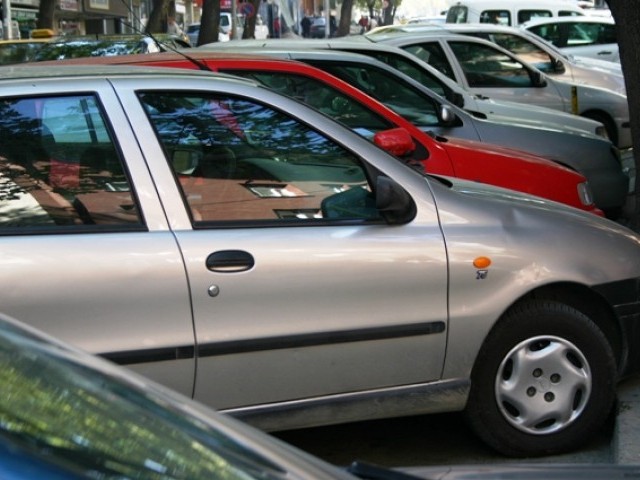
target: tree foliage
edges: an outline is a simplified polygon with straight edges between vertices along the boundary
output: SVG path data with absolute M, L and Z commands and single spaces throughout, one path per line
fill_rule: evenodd
M 625 78 L 629 107 L 632 138 L 633 145 L 640 145 L 640 50 L 638 46 L 640 42 L 640 10 L 635 0 L 608 0 L 608 4 L 615 20 L 622 68 Z M 640 230 L 640 190 L 636 184 L 632 199 L 633 209 L 630 220 L 630 226 L 637 231 Z M 634 148 L 634 154 L 636 173 L 640 164 L 640 153 Z

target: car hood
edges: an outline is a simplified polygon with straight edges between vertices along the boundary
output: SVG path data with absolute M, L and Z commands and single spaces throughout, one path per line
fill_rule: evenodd
M 483 155 L 504 157 L 510 159 L 516 158 L 524 162 L 540 165 L 549 166 L 553 168 L 561 169 L 574 174 L 576 172 L 553 161 L 537 155 L 524 151 L 498 145 L 459 138 L 447 137 L 437 137 L 437 141 L 453 156 L 463 155 L 472 156 Z
M 577 56 L 579 57 L 571 57 L 571 65 L 574 82 L 586 85 L 590 85 L 609 89 L 620 94 L 626 95 L 626 88 L 624 76 L 622 72 L 620 64 L 608 61 L 601 60 Z
M 614 62 L 587 57 L 575 55 L 569 55 L 570 60 L 575 64 L 585 67 L 592 68 L 605 72 L 613 74 L 623 75 L 621 64 Z

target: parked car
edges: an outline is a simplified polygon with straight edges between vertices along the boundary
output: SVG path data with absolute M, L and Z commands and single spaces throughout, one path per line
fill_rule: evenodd
M 575 113 L 599 121 L 605 125 L 610 139 L 620 148 L 632 147 L 629 118 L 629 109 L 626 95 L 603 88 L 557 80 L 541 72 L 530 65 L 521 61 L 513 54 L 497 45 L 482 39 L 448 33 L 439 32 L 435 34 L 398 35 L 385 38 L 367 37 L 375 41 L 380 41 L 400 47 L 416 55 L 473 92 L 495 98 L 543 106 L 567 112 Z
M 524 23 L 521 27 L 547 40 L 568 54 L 615 62 L 620 62 L 619 49 L 615 23 L 612 17 L 594 16 L 588 16 L 578 21 L 563 17 L 544 19 L 537 19 Z
M 324 70 L 346 81 L 379 101 L 423 130 L 434 132 L 439 135 L 477 140 L 528 150 L 574 169 L 586 177 L 594 194 L 595 204 L 609 216 L 615 218 L 619 216 L 627 202 L 629 187 L 629 177 L 623 169 L 619 151 L 608 141 L 600 138 L 561 134 L 550 129 L 542 130 L 507 123 L 487 122 L 469 115 L 411 78 L 386 64 L 365 56 L 348 52 L 307 49 L 296 50 L 288 41 L 287 48 L 282 50 L 264 48 L 251 51 L 265 55 L 300 60 Z M 214 49 L 218 47 L 199 47 Z
M 575 83 L 602 87 L 626 95 L 626 85 L 620 64 L 604 60 L 599 60 L 586 57 L 576 57 L 563 52 L 545 40 L 527 30 L 520 28 L 489 24 L 445 24 L 440 27 L 452 33 L 474 36 L 493 42 L 514 54 L 522 61 L 531 65 L 537 69 L 554 78 Z M 416 34 L 436 34 L 438 26 L 410 25 L 399 25 L 372 32 L 371 36 L 407 33 Z M 569 17 L 557 17 L 565 19 Z
M 453 80 L 414 55 L 398 47 L 376 42 L 347 40 L 340 38 L 324 40 L 313 40 L 307 39 L 300 41 L 287 39 L 287 47 L 294 49 L 329 49 L 352 52 L 370 56 L 390 65 L 415 79 L 431 90 L 478 118 L 538 127 L 565 132 L 583 134 L 587 133 L 606 138 L 606 131 L 600 122 L 552 109 L 495 99 L 471 93 Z M 235 50 L 242 48 L 250 51 L 259 48 L 283 49 L 279 39 L 270 39 L 266 40 L 244 40 L 230 44 L 208 44 L 200 47 L 209 50 Z
M 3 283 L 0 295 L 4 312 L 88 351 L 103 356 L 261 428 L 271 430 L 413 414 L 466 409 L 477 433 L 502 453 L 534 455 L 575 448 L 601 426 L 612 407 L 616 380 L 639 369 L 635 324 L 639 311 L 640 237 L 617 223 L 545 199 L 455 178 L 423 176 L 342 125 L 288 97 L 241 78 L 181 69 L 50 66 L 0 68 L 0 147 L 4 199 L 0 218 Z
M 428 134 L 361 91 L 334 76 L 304 63 L 261 56 L 237 55 L 199 50 L 191 53 L 188 57 L 178 54 L 138 55 L 81 59 L 65 62 L 69 65 L 83 64 L 156 66 L 215 71 L 250 78 L 266 86 L 315 108 L 377 144 L 402 161 L 419 169 L 431 173 L 459 177 L 528 193 L 557 201 L 601 215 L 602 211 L 595 206 L 591 189 L 584 176 L 549 160 L 520 151 L 477 142 L 446 138 Z M 402 130 L 404 136 L 397 133 Z

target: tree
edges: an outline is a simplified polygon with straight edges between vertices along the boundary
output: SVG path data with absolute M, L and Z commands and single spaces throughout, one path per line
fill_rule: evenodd
M 621 63 L 625 79 L 629 106 L 632 141 L 634 146 L 640 146 L 640 50 L 637 46 L 640 42 L 640 10 L 635 0 L 609 0 L 608 4 L 616 24 L 617 35 L 620 53 Z M 630 227 L 637 231 L 640 231 L 640 191 L 637 181 L 635 189 L 632 195 L 633 209 L 630 220 Z M 634 147 L 634 156 L 636 173 L 640 164 L 640 151 Z
M 253 15 L 246 17 L 242 38 L 247 39 L 255 38 L 255 27 L 258 11 L 262 0 L 250 0 L 249 4 L 250 3 L 253 7 Z
M 200 28 L 198 39 L 198 45 L 216 42 L 218 41 L 220 17 L 220 0 L 204 0 L 203 3 Z
M 169 4 L 169 0 L 152 0 L 152 9 L 150 13 L 148 21 L 145 28 L 145 32 L 153 34 L 156 33 L 162 33 L 166 32 L 166 23 Z
M 354 0 L 343 0 L 341 8 L 340 20 L 336 36 L 340 37 L 349 35 L 351 26 L 352 14 Z
M 56 0 L 40 0 L 38 17 L 37 24 L 37 28 L 42 29 L 54 29 L 54 14 L 55 10 Z

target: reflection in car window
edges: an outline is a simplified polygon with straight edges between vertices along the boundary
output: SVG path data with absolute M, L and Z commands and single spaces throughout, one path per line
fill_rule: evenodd
M 418 67 L 411 61 L 399 55 L 389 52 L 374 50 L 359 51 L 358 53 L 368 55 L 382 62 L 387 64 L 414 79 L 436 93 L 446 98 L 451 99 L 452 95 L 451 89 L 430 73 Z
M 291 96 L 297 100 L 313 107 L 335 120 L 340 122 L 361 136 L 373 142 L 375 133 L 394 128 L 397 126 L 350 96 L 345 95 L 340 91 L 328 84 L 306 76 L 277 71 L 271 72 L 255 72 L 231 70 L 220 70 L 228 73 L 251 78 L 282 94 Z M 414 167 L 419 171 L 423 171 L 422 161 L 428 157 L 429 153 L 420 142 L 415 142 L 416 147 L 410 153 L 395 157 Z
M 543 50 L 535 44 L 519 36 L 508 33 L 488 32 L 474 32 L 469 35 L 487 40 L 493 42 L 516 55 L 523 61 L 544 72 L 553 72 L 555 68 L 550 54 Z
M 425 42 L 425 43 L 409 45 L 403 48 L 408 52 L 414 55 L 423 61 L 427 63 L 448 77 L 455 80 L 453 69 L 442 47 L 436 42 Z
M 428 95 L 424 95 L 417 89 L 388 72 L 384 71 L 373 65 L 312 61 L 310 63 L 334 75 L 361 90 L 385 105 L 396 113 L 420 127 L 439 125 L 439 119 L 437 115 L 437 105 Z
M 251 78 L 270 88 L 284 95 L 288 95 L 305 104 L 313 107 L 360 134 L 371 141 L 376 133 L 393 127 L 387 120 L 368 109 L 363 107 L 359 102 L 331 87 L 325 83 L 309 77 L 283 72 L 253 72 L 238 70 L 220 70 L 223 72 Z
M 154 93 L 140 93 L 142 102 L 165 150 L 181 187 L 195 226 L 206 226 L 206 222 L 266 222 L 278 224 L 303 223 L 316 223 L 329 219 L 363 221 L 379 219 L 365 171 L 358 158 L 321 134 L 287 115 L 250 100 L 204 94 L 187 96 L 180 93 Z
M 68 352 L 15 331 L 4 325 L 0 339 L 0 381 L 4 392 L 0 396 L 0 436 L 17 452 L 24 449 L 34 462 L 41 461 L 72 472 L 71 478 L 173 480 L 197 480 L 214 479 L 247 480 L 253 479 L 270 480 L 289 478 L 282 468 L 196 417 L 187 415 L 150 390 L 142 392 L 132 388 L 117 377 L 110 376 L 69 360 Z
M 63 228 L 67 231 L 84 231 L 88 228 L 105 230 L 138 228 L 142 226 L 138 208 L 120 157 L 115 147 L 96 99 L 92 96 L 76 96 L 11 99 L 0 102 L 0 197 L 2 201 L 0 209 L 0 232 L 9 233 L 12 229 L 37 228 L 48 230 Z
M 520 63 L 490 46 L 466 42 L 453 41 L 448 43 L 458 60 L 470 87 L 515 88 L 531 88 L 532 84 L 528 70 Z
M 565 23 L 555 24 L 553 23 L 531 27 L 530 31 L 554 44 L 556 46 L 560 48 L 598 44 L 602 44 L 617 43 L 617 39 L 614 25 L 601 24 L 577 23 Z

